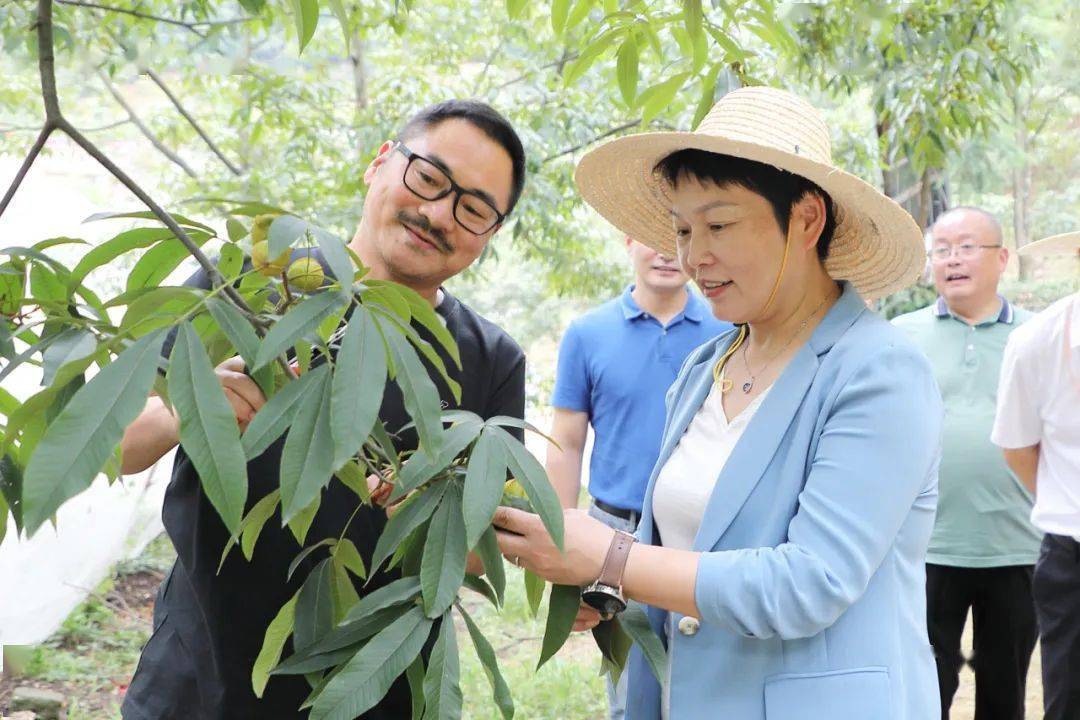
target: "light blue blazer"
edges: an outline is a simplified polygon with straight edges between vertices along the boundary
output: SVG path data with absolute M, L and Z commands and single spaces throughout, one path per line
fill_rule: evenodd
M 692 549 L 702 554 L 694 593 L 701 620 L 696 633 L 676 630 L 670 648 L 670 720 L 931 720 L 940 716 L 936 671 L 926 629 L 924 560 L 936 509 L 942 403 L 929 363 L 901 331 L 867 309 L 856 291 L 846 283 L 841 297 L 780 376 L 746 428 L 717 480 Z M 638 533 L 640 541 L 660 545 L 651 510 L 656 477 L 711 390 L 713 365 L 734 339 L 729 332 L 699 348 L 687 360 L 668 394 L 668 412 L 660 456 L 650 479 Z M 635 645 L 629 667 L 628 718 L 654 720 L 661 715 L 662 689 Z M 663 637 L 665 621 L 678 629 L 682 615 L 647 607 L 654 630 Z

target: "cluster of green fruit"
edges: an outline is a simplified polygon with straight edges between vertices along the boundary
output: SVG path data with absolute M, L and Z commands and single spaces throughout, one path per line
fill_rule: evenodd
M 301 292 L 311 292 L 321 287 L 325 279 L 324 271 L 320 263 L 312 257 L 302 257 L 290 262 L 291 250 L 287 249 L 276 258 L 269 258 L 268 236 L 270 225 L 277 216 L 272 213 L 255 216 L 251 230 L 252 248 L 251 255 L 253 266 L 259 274 L 273 278 L 284 278 L 290 287 Z

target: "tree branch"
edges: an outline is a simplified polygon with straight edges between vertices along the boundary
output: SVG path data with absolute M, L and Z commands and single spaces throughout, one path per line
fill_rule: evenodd
M 151 69 L 147 67 L 143 69 L 169 99 L 177 110 L 189 123 L 217 157 L 221 160 L 232 173 L 238 176 L 242 175 L 242 171 L 229 160 L 193 117 L 185 108 L 157 74 Z
M 53 45 L 52 0 L 38 0 L 38 13 L 37 24 L 39 67 L 43 100 L 46 112 L 46 119 L 42 132 L 19 172 L 16 181 L 6 195 L 0 210 L 1 216 L 19 183 L 40 151 L 48 137 L 55 130 L 62 131 L 123 184 L 145 204 L 164 225 L 168 227 L 209 276 L 213 288 L 224 286 L 224 292 L 253 326 L 260 336 L 265 333 L 266 323 L 256 315 L 236 289 L 224 279 L 218 270 L 169 213 L 162 208 L 144 191 L 62 115 L 57 94 Z
M 113 122 L 99 126 L 87 128 L 81 128 L 80 131 L 86 133 L 98 132 L 107 130 L 131 123 L 130 119 Z M 41 131 L 41 126 L 5 126 L 0 128 L 0 132 L 33 132 L 37 133 Z
M 196 25 L 208 23 L 191 23 L 123 8 L 102 5 L 82 0 L 55 0 L 61 4 L 87 8 L 129 15 L 140 19 L 156 21 L 184 28 L 203 39 L 207 38 L 207 34 L 197 29 Z
M 587 141 L 560 151 L 543 159 L 540 164 L 545 164 L 556 159 L 572 154 L 595 142 L 628 129 L 641 123 L 640 119 L 636 119 L 621 124 L 587 140 Z
M 61 130 L 137 197 L 163 223 L 186 248 L 208 275 L 213 289 L 225 285 L 224 292 L 237 306 L 249 321 L 258 329 L 265 328 L 265 323 L 257 317 L 235 288 L 222 277 L 218 270 L 169 213 L 162 208 L 132 179 L 117 166 L 97 147 L 65 119 L 61 118 L 56 127 Z M 48 3 L 52 0 L 39 0 L 40 3 Z
M 141 120 L 130 105 L 126 101 L 115 86 L 104 72 L 99 70 L 98 75 L 109 92 L 121 107 L 127 112 L 130 119 L 144 136 L 153 144 L 156 149 L 184 170 L 192 178 L 198 177 L 194 170 L 181 158 L 164 144 Z
M 30 168 L 44 146 L 48 138 L 55 128 L 48 123 L 42 127 L 36 140 L 0 203 L 0 216 L 4 215 L 3 214 Z

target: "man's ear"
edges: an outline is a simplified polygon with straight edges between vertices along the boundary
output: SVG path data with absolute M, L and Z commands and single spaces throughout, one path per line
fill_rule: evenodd
M 395 147 L 395 142 L 388 140 L 382 144 L 377 154 L 366 169 L 363 177 L 366 184 L 370 184 L 376 172 L 389 158 L 391 153 Z

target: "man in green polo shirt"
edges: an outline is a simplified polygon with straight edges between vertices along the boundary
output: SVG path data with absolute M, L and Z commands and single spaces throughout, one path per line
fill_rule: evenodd
M 1026 674 L 1038 633 L 1030 584 L 1042 536 L 1029 521 L 1033 498 L 1015 477 L 990 439 L 1002 356 L 1009 334 L 1032 314 L 1009 304 L 996 290 L 1008 258 L 997 219 L 979 208 L 961 207 L 947 212 L 931 227 L 930 261 L 939 298 L 932 306 L 895 318 L 894 323 L 908 332 L 930 359 L 946 406 L 937 516 L 927 556 L 927 612 L 929 636 L 937 662 L 943 720 L 947 719 L 962 665 L 961 637 L 969 610 L 973 616 L 974 667 L 976 682 L 976 720 L 1023 720 Z

